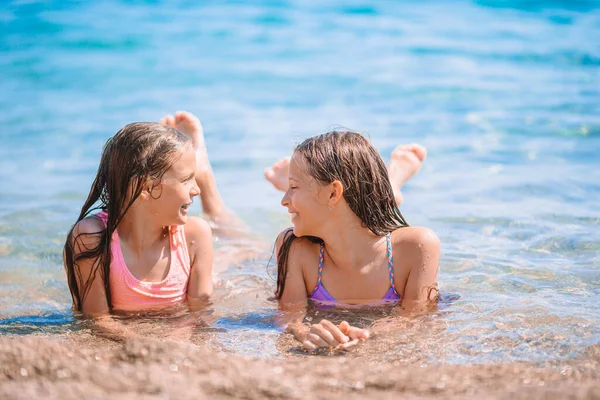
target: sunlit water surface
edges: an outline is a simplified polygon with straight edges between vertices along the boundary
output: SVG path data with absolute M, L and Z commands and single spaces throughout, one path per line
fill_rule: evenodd
M 441 238 L 440 286 L 445 297 L 437 310 L 418 318 L 401 317 L 398 310 L 372 310 L 352 315 L 336 312 L 330 318 L 349 318 L 380 333 L 356 352 L 377 359 L 446 363 L 531 361 L 538 364 L 584 356 L 587 347 L 600 342 L 600 25 L 598 2 L 527 2 L 514 0 L 470 2 L 347 2 L 273 1 L 251 6 L 240 2 L 161 4 L 137 2 L 10 2 L 0 8 L 0 245 L 0 334 L 62 334 L 90 329 L 72 314 L 60 255 L 65 233 L 76 218 L 93 178 L 103 142 L 128 121 L 153 120 L 178 109 L 187 109 L 202 117 L 213 166 L 225 200 L 267 244 L 289 223 L 278 194 L 262 178 L 263 168 L 291 151 L 295 142 L 338 125 L 367 131 L 385 159 L 397 143 L 420 142 L 430 151 L 421 172 L 406 186 L 403 213 L 410 224 L 431 227 Z M 274 288 L 273 265 L 267 268 L 268 252 L 262 252 L 255 261 L 236 265 L 217 276 L 215 301 L 210 315 L 124 321 L 156 336 L 193 325 L 192 340 L 227 352 L 260 357 L 277 357 L 296 353 L 295 344 L 276 329 L 277 305 L 269 300 Z M 327 314 L 312 311 L 311 319 Z

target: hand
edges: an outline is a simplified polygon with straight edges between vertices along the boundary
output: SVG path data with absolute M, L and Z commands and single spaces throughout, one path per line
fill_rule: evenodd
M 331 322 L 325 319 L 311 326 L 302 343 L 303 347 L 308 350 L 313 350 L 324 347 L 331 347 L 345 349 L 355 346 L 361 341 L 367 339 L 370 335 L 368 330 L 351 326 L 348 322 L 344 321 L 337 326 Z

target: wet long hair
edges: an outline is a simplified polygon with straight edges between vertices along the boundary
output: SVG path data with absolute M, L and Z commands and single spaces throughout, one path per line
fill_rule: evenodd
M 350 208 L 362 221 L 362 226 L 377 235 L 383 236 L 399 228 L 408 226 L 395 201 L 386 166 L 377 151 L 365 137 L 358 133 L 350 131 L 333 131 L 305 140 L 294 149 L 294 154 L 301 155 L 304 160 L 305 172 L 322 185 L 327 185 L 336 180 L 340 181 L 344 189 L 343 196 Z M 276 298 L 280 299 L 284 292 L 288 268 L 287 264 L 290 248 L 296 237 L 291 229 L 285 232 L 283 240 L 277 255 L 277 281 Z M 323 239 L 307 236 L 305 238 L 315 243 L 322 243 Z
M 170 169 L 191 141 L 189 137 L 175 129 L 161 124 L 139 122 L 126 125 L 107 141 L 104 146 L 98 170 L 87 199 L 84 204 L 76 222 L 68 232 L 63 251 L 63 259 L 73 303 L 73 309 L 80 311 L 94 279 L 99 276 L 103 280 L 108 306 L 112 311 L 112 305 L 109 274 L 111 261 L 111 237 L 125 214 L 141 193 L 148 181 L 154 186 L 158 185 L 166 171 Z M 107 223 L 101 231 L 92 233 L 80 233 L 73 238 L 77 223 L 99 210 L 105 210 L 108 215 Z M 87 277 L 83 276 L 78 264 L 85 259 L 94 259 L 91 272 Z M 97 245 L 89 247 L 81 237 L 85 235 L 90 236 Z

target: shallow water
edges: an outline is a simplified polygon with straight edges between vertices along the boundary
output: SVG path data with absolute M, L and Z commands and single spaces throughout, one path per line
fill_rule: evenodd
M 444 293 L 460 295 L 422 318 L 401 318 L 393 312 L 364 313 L 354 318 L 362 325 L 376 324 L 379 334 L 355 352 L 376 360 L 431 363 L 495 363 L 526 361 L 541 364 L 584 356 L 589 347 L 600 342 L 600 158 L 600 2 L 526 2 L 513 0 L 468 2 L 345 2 L 273 1 L 251 6 L 240 2 L 165 4 L 120 1 L 79 4 L 14 1 L 0 8 L 0 138 L 0 333 L 22 335 L 37 333 L 60 335 L 89 329 L 73 316 L 61 261 L 62 242 L 88 192 L 104 141 L 121 126 L 134 120 L 156 120 L 167 112 L 185 108 L 199 115 L 205 126 L 207 144 L 220 187 L 228 204 L 267 242 L 289 223 L 278 193 L 262 180 L 262 169 L 290 151 L 297 141 L 339 125 L 366 131 L 385 157 L 398 143 L 419 142 L 428 147 L 429 155 L 421 172 L 406 186 L 402 211 L 410 224 L 428 226 L 439 234 L 442 244 L 440 287 Z M 212 317 L 194 338 L 220 351 L 267 358 L 293 354 L 294 346 L 275 329 L 276 307 L 269 299 L 275 285 L 266 271 L 268 253 L 256 260 L 232 268 L 219 275 Z M 169 324 L 131 321 L 141 328 L 165 333 Z

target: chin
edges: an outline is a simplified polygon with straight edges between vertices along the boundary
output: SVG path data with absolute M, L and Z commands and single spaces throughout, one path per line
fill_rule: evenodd
M 293 228 L 293 232 L 296 237 L 308 236 L 308 234 L 300 228 L 299 228 L 295 226 Z
M 171 225 L 183 225 L 187 223 L 188 221 L 188 217 L 187 213 L 186 215 L 179 214 L 175 219 L 175 222 Z
M 298 237 L 301 236 L 300 230 L 295 226 L 297 225 L 293 225 L 293 234 Z

